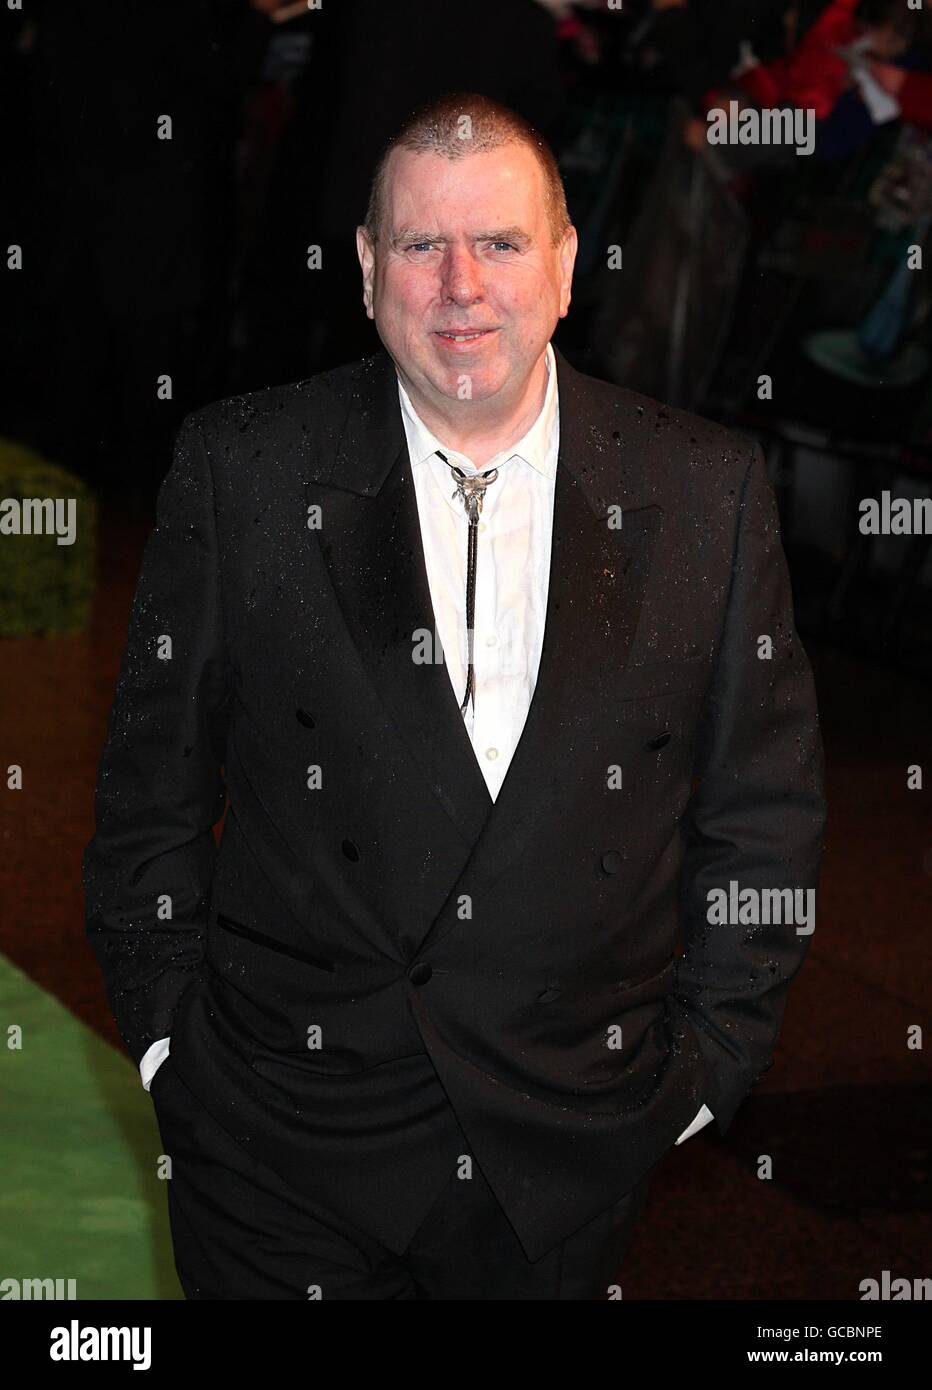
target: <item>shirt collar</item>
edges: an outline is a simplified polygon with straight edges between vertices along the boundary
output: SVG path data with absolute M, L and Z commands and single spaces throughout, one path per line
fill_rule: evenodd
M 398 384 L 400 407 L 412 466 L 425 463 L 440 450 L 452 461 L 469 473 L 499 467 L 516 455 L 550 481 L 555 477 L 559 418 L 556 363 L 552 346 L 548 341 L 545 356 L 548 378 L 544 402 L 537 418 L 522 438 L 515 444 L 497 454 L 478 470 L 472 461 L 458 451 L 442 443 L 422 421 L 412 404 L 399 375 Z

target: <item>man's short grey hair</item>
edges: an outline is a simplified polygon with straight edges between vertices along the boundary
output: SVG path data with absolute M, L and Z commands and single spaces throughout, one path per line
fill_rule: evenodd
M 374 246 L 381 236 L 387 165 L 392 151 L 399 148 L 417 152 L 430 152 L 452 160 L 497 149 L 511 143 L 525 144 L 534 152 L 544 177 L 548 217 L 553 245 L 559 245 L 571 225 L 562 179 L 553 151 L 536 129 L 518 113 L 483 95 L 472 93 L 453 93 L 417 109 L 384 148 L 374 172 L 364 226 Z

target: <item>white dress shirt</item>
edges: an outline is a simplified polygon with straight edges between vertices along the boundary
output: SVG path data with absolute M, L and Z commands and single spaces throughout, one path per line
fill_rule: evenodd
M 532 426 L 516 444 L 499 452 L 479 470 L 468 457 L 441 442 L 419 418 L 399 377 L 399 400 L 413 480 L 434 617 L 446 667 L 459 706 L 465 693 L 467 673 L 465 584 L 468 519 L 450 468 L 437 454 L 438 449 L 467 475 L 497 467 L 499 476 L 486 488 L 478 527 L 474 635 L 475 709 L 471 700 L 464 717 L 474 751 L 492 799 L 496 800 L 521 736 L 535 688 L 543 642 L 548 593 L 556 475 L 559 447 L 559 407 L 556 364 L 551 344 L 546 349 L 547 385 L 543 405 Z M 168 1038 L 151 1045 L 139 1065 L 145 1089 L 170 1048 Z M 683 1142 L 714 1118 L 706 1105 L 675 1143 Z
M 449 466 L 437 455 L 438 448 L 467 475 L 498 468 L 498 477 L 486 488 L 478 527 L 474 633 L 475 709 L 471 700 L 464 718 L 491 799 L 496 800 L 523 729 L 535 687 L 543 641 L 548 589 L 559 434 L 558 394 L 553 349 L 547 345 L 548 380 L 543 407 L 528 432 L 514 445 L 498 453 L 479 469 L 464 455 L 440 442 L 418 416 L 399 378 L 398 386 L 437 634 L 458 705 L 462 703 L 467 677 L 465 590 L 468 518 Z

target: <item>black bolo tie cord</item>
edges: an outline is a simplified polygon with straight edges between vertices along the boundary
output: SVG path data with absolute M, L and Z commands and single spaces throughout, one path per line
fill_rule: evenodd
M 491 469 L 469 476 L 449 461 L 441 451 L 437 450 L 437 455 L 451 470 L 456 481 L 456 491 L 463 501 L 468 519 L 466 580 L 467 672 L 466 690 L 460 706 L 461 711 L 465 716 L 470 700 L 475 707 L 474 636 L 478 525 L 485 489 L 498 477 L 498 469 Z

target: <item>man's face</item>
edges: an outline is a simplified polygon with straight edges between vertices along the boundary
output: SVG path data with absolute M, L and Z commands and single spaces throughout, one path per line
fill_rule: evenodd
M 577 234 L 571 229 L 560 245 L 553 246 L 547 211 L 544 175 L 531 148 L 512 143 L 451 161 L 439 155 L 394 149 L 387 166 L 381 231 L 377 248 L 371 246 L 362 228 L 356 233 L 367 311 L 410 390 L 440 409 L 460 400 L 519 399 L 559 320 L 568 310 Z

